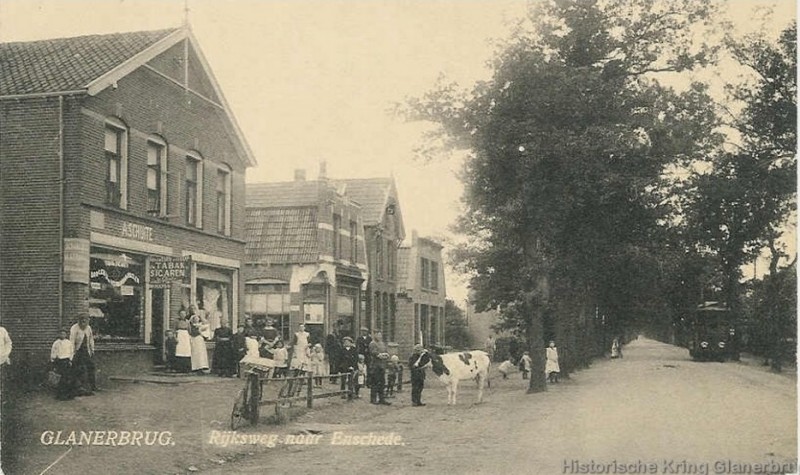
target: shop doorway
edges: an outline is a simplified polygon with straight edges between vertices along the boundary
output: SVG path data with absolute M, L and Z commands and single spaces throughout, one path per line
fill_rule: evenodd
M 165 329 L 164 324 L 165 318 L 164 289 L 160 288 L 152 288 L 151 309 L 151 314 L 152 328 L 151 341 L 155 348 L 154 357 L 154 363 L 159 365 L 165 362 L 164 342 L 165 338 Z

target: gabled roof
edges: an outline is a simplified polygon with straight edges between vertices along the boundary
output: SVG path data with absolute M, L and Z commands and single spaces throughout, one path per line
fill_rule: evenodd
M 234 143 L 249 165 L 255 166 L 257 162 L 196 40 L 188 27 L 161 30 L 94 35 L 26 42 L 0 43 L 0 99 L 23 98 L 27 96 L 56 95 L 83 93 L 95 96 L 170 48 L 185 40 L 196 54 L 204 72 L 208 77 L 229 122 L 226 126 L 235 138 Z
M 319 203 L 321 184 L 319 181 L 293 181 L 289 182 L 246 184 L 246 207 L 250 208 L 285 207 L 294 207 L 315 206 Z
M 250 264 L 260 263 L 265 264 L 288 264 L 317 262 L 319 258 L 316 209 L 312 207 L 298 207 L 294 208 L 246 208 L 245 240 L 246 262 Z
M 84 36 L 27 42 L 0 43 L 0 96 L 77 91 L 87 89 L 90 83 L 171 34 L 176 33 L 179 29 L 164 29 L 164 30 Z
M 378 178 L 333 180 L 343 193 L 362 206 L 363 214 L 363 221 L 365 226 L 372 226 L 381 224 L 390 201 L 395 201 L 395 214 L 397 219 L 400 238 L 405 236 L 404 226 L 394 179 L 381 177 Z

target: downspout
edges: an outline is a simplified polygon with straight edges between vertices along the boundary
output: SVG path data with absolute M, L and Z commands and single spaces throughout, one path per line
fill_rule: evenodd
M 64 196 L 65 178 L 64 155 L 64 95 L 59 95 L 59 133 L 58 148 L 59 170 L 59 237 L 60 257 L 59 264 L 61 267 L 58 284 L 58 299 L 59 329 L 63 328 L 64 324 L 63 278 L 64 248 L 64 229 L 65 217 Z

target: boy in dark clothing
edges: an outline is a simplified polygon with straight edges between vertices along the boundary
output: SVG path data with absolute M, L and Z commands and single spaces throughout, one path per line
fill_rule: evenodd
M 394 392 L 396 385 L 400 369 L 399 359 L 397 355 L 392 355 L 387 365 L 387 384 L 386 389 L 387 397 L 394 397 Z
M 165 344 L 166 358 L 166 368 L 168 372 L 173 372 L 177 371 L 177 361 L 176 356 L 177 340 L 174 331 L 168 329 L 166 332 Z
M 425 368 L 421 366 L 420 362 L 421 358 L 427 351 L 420 345 L 418 344 L 414 346 L 413 352 L 409 360 L 410 377 L 412 387 L 411 394 L 412 406 L 418 407 L 421 406 L 425 406 L 425 404 L 421 402 L 421 395 L 424 387 L 425 375 Z
M 359 355 L 353 343 L 353 339 L 347 336 L 343 338 L 343 346 L 340 355 L 338 373 L 354 373 L 358 369 L 358 357 Z M 340 389 L 345 391 L 346 383 L 346 378 L 342 377 L 340 385 Z M 353 387 L 355 387 L 355 381 L 352 381 Z

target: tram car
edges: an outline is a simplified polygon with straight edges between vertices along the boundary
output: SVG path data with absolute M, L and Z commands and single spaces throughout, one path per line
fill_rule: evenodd
M 727 359 L 738 360 L 737 331 L 733 314 L 727 306 L 718 302 L 705 302 L 697 307 L 695 311 L 690 317 L 690 333 L 688 345 L 690 356 L 697 361 L 723 361 Z

